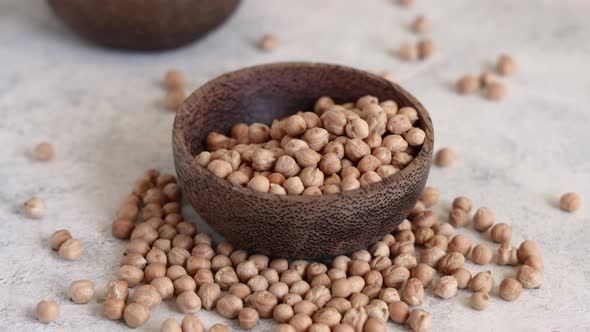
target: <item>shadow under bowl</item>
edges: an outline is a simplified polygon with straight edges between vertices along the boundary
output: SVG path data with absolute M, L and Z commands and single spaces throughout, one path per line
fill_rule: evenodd
M 399 86 L 370 73 L 342 66 L 317 63 L 275 63 L 247 68 L 223 75 L 202 86 L 186 99 L 176 115 L 173 131 L 173 152 L 179 183 L 185 196 L 205 222 L 235 245 L 258 253 L 287 258 L 315 258 L 339 255 L 359 249 L 393 231 L 398 224 L 406 218 L 418 199 L 426 183 L 431 163 L 434 134 L 430 116 L 420 102 Z M 286 196 L 257 192 L 233 184 L 215 176 L 205 168 L 191 165 L 195 155 L 204 150 L 206 135 L 213 131 L 228 134 L 232 125 L 240 122 L 249 123 L 258 122 L 270 124 L 273 119 L 281 118 L 301 110 L 312 110 L 316 100 L 323 95 L 330 96 L 338 103 L 353 101 L 364 95 L 373 95 L 382 100 L 393 99 L 400 107 L 412 105 L 419 113 L 418 126 L 426 132 L 424 144 L 412 162 L 402 170 L 378 183 L 352 191 L 321 196 Z
M 85 38 L 110 47 L 117 48 L 140 50 L 156 50 L 174 48 L 188 43 L 201 37 L 220 24 L 234 12 L 240 1 L 236 0 L 140 0 L 48 0 L 49 5 L 60 19 L 73 30 Z

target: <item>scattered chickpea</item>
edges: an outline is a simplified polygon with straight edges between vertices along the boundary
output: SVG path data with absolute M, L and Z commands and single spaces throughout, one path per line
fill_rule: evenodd
M 513 277 L 506 277 L 501 283 L 499 287 L 499 294 L 504 300 L 508 301 L 512 301 L 517 299 L 521 295 L 523 291 L 523 287 L 520 282 Z
M 493 212 L 490 208 L 484 207 L 480 207 L 475 213 L 473 217 L 473 225 L 476 230 L 480 232 L 486 231 L 493 225 L 495 220 L 495 216 Z
M 422 300 L 424 295 L 424 288 L 421 281 L 416 278 L 410 278 L 406 283 L 402 291 L 401 295 L 401 299 L 405 302 L 410 305 L 417 306 L 422 304 Z
M 404 324 L 408 318 L 410 312 L 409 307 L 405 302 L 399 301 L 396 301 L 389 303 L 388 307 L 389 311 L 389 315 L 390 319 L 396 323 L 400 324 Z
M 518 264 L 519 260 L 517 254 L 517 249 L 509 243 L 507 242 L 503 242 L 505 243 L 502 243 L 498 250 L 497 260 L 497 264 L 500 265 L 514 265 Z
M 168 89 L 181 89 L 185 87 L 186 85 L 186 79 L 182 72 L 172 69 L 166 72 L 163 82 L 164 86 Z
M 541 257 L 536 255 L 532 255 L 527 258 L 523 264 L 531 267 L 541 272 L 543 272 L 544 268 L 544 264 L 542 259 Z
M 255 309 L 249 308 L 244 308 L 239 311 L 238 317 L 239 323 L 240 328 L 248 330 L 254 328 L 257 324 L 259 319 L 259 315 L 257 311 Z
M 145 324 L 145 322 L 149 319 L 150 315 L 150 309 L 138 303 L 130 303 L 125 306 L 123 318 L 128 326 L 133 327 L 139 327 Z
M 433 279 L 436 275 L 436 270 L 427 264 L 421 263 L 411 269 L 411 276 L 420 280 L 422 283 L 424 287 L 429 287 L 429 286 L 433 280 Z
M 102 314 L 107 318 L 113 320 L 118 320 L 122 318 L 124 313 L 125 303 L 124 299 L 116 298 L 106 298 L 102 305 Z
M 269 52 L 273 51 L 278 47 L 280 42 L 278 37 L 272 34 L 265 34 L 260 40 L 258 45 L 260 49 Z
M 184 332 L 204 332 L 205 330 L 201 321 L 197 316 L 190 314 L 184 317 L 181 324 L 182 330 Z
M 209 332 L 231 332 L 231 329 L 227 326 L 224 324 L 219 323 L 212 325 L 209 330 Z
M 482 87 L 486 87 L 489 84 L 494 81 L 494 79 L 493 74 L 489 71 L 485 71 L 480 75 L 479 80 Z
M 40 198 L 36 197 L 32 197 L 32 198 L 24 202 L 23 207 L 24 212 L 26 216 L 33 219 L 37 219 L 41 218 L 45 215 L 47 207 L 45 201 Z
M 524 263 L 529 257 L 534 256 L 539 256 L 540 258 L 540 249 L 535 241 L 531 240 L 526 240 L 522 242 L 518 248 L 517 252 L 518 260 L 522 263 Z
M 498 59 L 498 61 L 496 65 L 496 69 L 498 73 L 504 76 L 508 76 L 513 74 L 514 73 L 516 69 L 516 65 L 514 61 L 510 56 L 503 54 Z
M 160 328 L 160 332 L 182 332 L 182 330 L 181 326 L 176 320 L 172 319 L 166 319 L 162 324 Z
M 184 101 L 186 97 L 186 96 L 183 90 L 177 89 L 173 89 L 175 90 L 169 90 L 166 95 L 164 102 L 165 107 L 169 110 L 172 111 L 177 111 L 178 109 Z
M 457 279 L 452 276 L 443 276 L 439 281 L 437 285 L 433 289 L 433 293 L 438 296 L 442 298 L 447 299 L 453 297 L 457 294 L 458 284 Z
M 464 268 L 460 268 L 456 270 L 450 275 L 453 277 L 457 280 L 457 286 L 459 289 L 463 289 L 467 287 L 470 282 L 472 278 L 471 272 L 468 270 Z
M 426 187 L 425 187 L 421 195 L 420 200 L 424 203 L 426 207 L 430 207 L 434 205 L 438 202 L 439 198 L 439 193 L 437 189 L 433 187 L 428 186 Z
M 512 234 L 512 228 L 510 225 L 503 223 L 497 223 L 492 227 L 491 232 L 491 237 L 494 242 L 501 243 L 509 242 L 511 238 Z
M 53 250 L 58 250 L 61 245 L 66 241 L 72 238 L 70 232 L 64 229 L 62 229 L 55 232 L 51 235 L 49 239 L 50 245 Z
M 410 312 L 406 322 L 412 331 L 418 332 L 422 332 L 427 331 L 430 327 L 432 323 L 432 314 L 422 309 L 415 309 Z
M 52 159 L 53 159 L 54 154 L 54 150 L 53 145 L 47 142 L 42 142 L 38 144 L 37 144 L 34 149 L 32 153 L 33 160 L 34 159 L 38 161 L 48 161 Z
M 580 208 L 581 204 L 581 197 L 576 193 L 572 192 L 568 192 L 568 193 L 563 194 L 560 199 L 560 207 L 563 211 L 570 212 L 574 212 Z
M 60 309 L 59 305 L 55 302 L 51 300 L 43 300 L 38 303 L 36 307 L 36 316 L 39 321 L 45 323 L 49 323 L 55 321 L 59 315 Z
M 494 283 L 494 281 L 490 271 L 484 271 L 476 274 L 472 279 L 470 283 L 472 291 L 477 292 L 479 291 L 488 293 L 493 287 Z
M 455 152 L 449 148 L 440 148 L 442 149 L 438 150 L 436 154 L 434 159 L 435 165 L 439 166 L 440 167 L 445 167 L 449 166 L 456 161 L 457 158 Z
M 462 234 L 458 234 L 452 238 L 448 245 L 448 251 L 451 252 L 457 252 L 463 255 L 464 256 L 468 254 L 471 249 L 471 242 L 468 237 Z
M 423 15 L 418 15 L 415 19 L 412 24 L 412 27 L 414 31 L 418 33 L 422 33 L 426 32 L 431 29 L 431 24 L 432 26 L 431 20 L 427 17 Z
M 419 57 L 423 59 L 428 58 L 434 53 L 434 49 L 435 49 L 433 41 L 429 39 L 424 39 L 419 41 L 417 45 Z
M 81 241 L 76 239 L 71 238 L 65 241 L 59 248 L 58 252 L 59 256 L 67 260 L 79 260 L 83 253 L 83 245 Z
M 439 259 L 437 263 L 438 268 L 444 273 L 448 275 L 452 274 L 454 272 L 458 269 L 463 267 L 465 260 L 464 255 L 458 252 L 450 252 Z M 438 249 L 437 247 L 432 249 Z
M 505 98 L 507 94 L 507 90 L 506 88 L 502 83 L 498 82 L 492 82 L 488 83 L 485 89 L 485 94 L 486 98 L 490 99 L 495 101 L 500 100 Z
M 472 75 L 465 75 L 460 78 L 456 83 L 457 89 L 460 94 L 471 94 L 476 92 L 480 87 L 480 82 L 478 78 Z
M 159 292 L 154 285 L 146 284 L 138 287 L 133 294 L 131 298 L 132 302 L 138 303 L 143 305 L 149 309 L 152 309 L 159 304 L 163 300 Z
M 470 299 L 470 303 L 471 307 L 479 311 L 484 310 L 489 306 L 490 302 L 490 297 L 487 292 L 481 291 L 476 291 L 471 295 Z
M 531 288 L 541 288 L 543 281 L 542 273 L 539 271 L 527 265 L 523 265 L 518 269 L 517 273 L 516 278 L 524 288 L 530 289 Z
M 414 61 L 418 59 L 419 55 L 419 50 L 417 46 L 413 44 L 409 43 L 406 43 L 402 44 L 398 52 L 399 52 L 399 56 L 403 59 L 409 61 Z
M 480 265 L 485 265 L 490 263 L 492 259 L 492 254 L 493 256 L 492 250 L 489 246 L 482 244 L 477 244 L 473 249 L 471 255 L 472 261 Z
M 75 303 L 80 304 L 85 304 L 89 302 L 92 297 L 94 293 L 94 284 L 89 280 L 78 280 L 71 283 L 69 287 L 68 293 L 68 297 Z
M 216 311 L 224 317 L 232 319 L 237 317 L 239 313 L 243 308 L 243 303 L 241 299 L 236 296 L 232 295 L 223 295 L 216 303 Z

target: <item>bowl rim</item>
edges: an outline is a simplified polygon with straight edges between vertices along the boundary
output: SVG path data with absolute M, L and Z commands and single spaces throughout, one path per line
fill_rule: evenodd
M 429 163 L 419 162 L 429 158 L 429 152 L 433 150 L 434 138 L 434 132 L 430 115 L 423 105 L 412 95 L 399 85 L 372 73 L 363 70 L 341 65 L 317 62 L 277 62 L 251 66 L 232 71 L 218 76 L 196 89 L 181 105 L 176 113 L 172 131 L 173 149 L 177 151 L 179 157 L 191 166 L 190 171 L 195 172 L 200 176 L 205 176 L 213 179 L 214 183 L 237 194 L 259 197 L 266 200 L 288 202 L 308 203 L 320 201 L 325 202 L 330 202 L 338 200 L 345 195 L 355 196 L 360 194 L 367 195 L 382 193 L 385 188 L 394 185 L 400 178 L 408 176 Z M 389 85 L 405 98 L 418 113 L 420 119 L 424 121 L 424 128 L 419 127 L 425 131 L 425 139 L 417 156 L 405 167 L 395 174 L 380 181 L 354 190 L 332 194 L 317 196 L 289 195 L 281 195 L 270 193 L 256 192 L 246 187 L 236 185 L 214 175 L 204 167 L 192 167 L 194 158 L 190 150 L 190 143 L 186 141 L 183 132 L 182 119 L 193 113 L 190 109 L 191 101 L 202 98 L 213 88 L 222 84 L 227 80 L 239 75 L 252 74 L 269 69 L 286 68 L 310 68 L 338 70 L 351 72 Z

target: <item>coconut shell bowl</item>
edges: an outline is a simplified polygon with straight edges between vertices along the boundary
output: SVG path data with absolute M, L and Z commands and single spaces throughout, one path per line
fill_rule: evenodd
M 202 86 L 186 99 L 176 115 L 173 131 L 173 153 L 179 183 L 186 198 L 206 223 L 232 243 L 242 248 L 271 256 L 290 258 L 319 258 L 347 253 L 362 248 L 394 230 L 397 225 L 406 218 L 418 199 L 426 183 L 431 163 L 434 133 L 430 116 L 419 101 L 398 85 L 370 73 L 342 66 L 317 63 L 275 63 L 247 68 L 223 75 Z M 197 164 L 191 165 L 195 156 L 206 148 L 205 141 L 207 134 L 213 131 L 229 134 L 231 126 L 240 122 L 249 123 L 260 122 L 270 125 L 271 121 L 304 110 L 312 110 L 316 100 L 323 95 L 330 96 L 338 103 L 353 101 L 364 95 L 373 95 L 382 100 L 393 99 L 400 107 L 412 106 L 419 112 L 418 126 L 425 131 L 426 137 L 421 149 L 411 163 L 400 171 L 380 182 L 351 191 L 320 196 L 294 196 L 255 192 L 247 188 L 238 186 L 216 176 Z
M 49 5 L 60 19 L 69 27 L 80 35 L 90 40 L 109 47 L 139 50 L 156 50 L 174 48 L 188 43 L 201 37 L 211 30 L 225 21 L 236 9 L 240 1 L 236 0 L 90 0 L 48 0 Z

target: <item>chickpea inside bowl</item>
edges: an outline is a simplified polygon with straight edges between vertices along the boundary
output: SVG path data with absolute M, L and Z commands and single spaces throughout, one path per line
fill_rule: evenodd
M 277 63 L 246 68 L 220 76 L 196 90 L 181 106 L 176 116 L 173 131 L 173 152 L 180 185 L 188 200 L 203 219 L 229 241 L 243 248 L 273 256 L 293 258 L 314 258 L 342 254 L 359 249 L 393 231 L 398 224 L 405 219 L 420 196 L 427 180 L 431 162 L 434 135 L 430 116 L 421 104 L 401 87 L 375 75 L 348 67 L 317 63 Z M 280 119 L 302 110 L 313 110 L 317 99 L 328 95 L 338 103 L 350 102 L 367 95 L 375 96 L 380 100 L 394 100 L 400 107 L 411 106 L 418 112 L 418 119 L 415 125 L 424 131 L 426 137 L 412 161 L 398 172 L 377 182 L 349 191 L 318 196 L 279 195 L 254 191 L 250 188 L 233 184 L 194 162 L 197 155 L 207 149 L 207 137 L 212 131 L 229 135 L 232 126 L 238 123 L 262 123 L 270 125 L 273 119 Z

